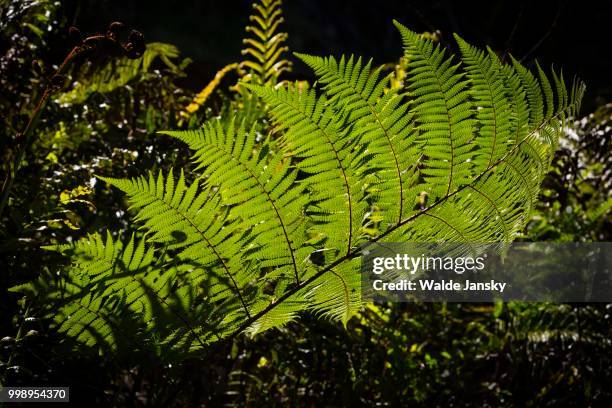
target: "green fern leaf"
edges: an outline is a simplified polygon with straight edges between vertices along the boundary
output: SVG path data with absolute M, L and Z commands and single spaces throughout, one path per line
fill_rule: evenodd
M 314 222 L 324 225 L 328 243 L 328 248 L 349 251 L 357 243 L 366 203 L 359 183 L 364 171 L 365 150 L 356 148 L 356 140 L 351 138 L 349 133 L 343 129 L 338 114 L 329 108 L 325 98 L 317 98 L 314 91 L 301 91 L 296 87 L 283 88 L 277 89 L 247 85 L 253 91 L 271 106 L 271 114 L 280 127 L 285 130 L 283 142 L 284 151 L 289 155 L 298 158 L 296 166 L 309 175 L 307 181 L 312 191 L 312 198 L 315 203 L 311 212 Z
M 258 152 L 253 151 L 257 136 L 254 130 L 246 131 L 243 126 L 236 130 L 233 121 L 224 129 L 219 121 L 213 121 L 197 131 L 163 132 L 187 143 L 195 152 L 194 158 L 199 168 L 205 168 L 207 184 L 218 186 L 223 203 L 232 206 L 229 214 L 229 218 L 242 220 L 244 227 L 252 229 L 253 243 L 257 248 L 251 251 L 251 256 L 259 262 L 261 267 L 275 267 L 277 275 L 291 274 L 298 284 L 306 266 L 300 261 L 307 256 L 305 242 L 305 227 L 303 210 L 309 200 L 302 184 L 295 182 L 298 173 L 291 169 L 290 161 L 284 159 L 281 154 L 271 155 L 266 147 Z M 279 248 L 278 242 L 284 242 Z
M 453 64 L 451 58 L 446 58 L 444 50 L 434 45 L 432 41 L 423 39 L 416 33 L 395 21 L 395 25 L 399 29 L 404 45 L 408 71 L 412 73 L 408 78 L 408 90 L 414 99 L 414 107 L 422 138 L 426 146 L 428 157 L 426 161 L 427 169 L 423 171 L 435 197 L 446 195 L 459 186 L 466 184 L 474 174 L 474 144 L 472 140 L 474 129 L 474 108 L 469 98 L 468 83 L 464 78 L 464 74 L 459 71 L 459 64 Z
M 362 67 L 361 57 L 355 62 L 352 56 L 348 60 L 343 56 L 338 63 L 333 57 L 327 58 L 316 57 L 303 54 L 296 55 L 312 68 L 322 84 L 329 101 L 337 111 L 344 111 L 348 120 L 354 125 L 353 137 L 366 144 L 372 152 L 377 175 L 375 188 L 378 192 L 377 202 L 381 205 L 384 215 L 392 222 L 400 221 L 414 201 L 414 197 L 409 197 L 407 193 L 410 187 L 411 173 L 406 171 L 412 167 L 417 159 L 418 146 L 414 140 L 413 115 L 408 111 L 409 105 L 393 90 L 385 92 L 389 84 L 389 76 L 379 81 L 380 69 L 372 70 L 370 61 Z
M 246 27 L 246 31 L 253 35 L 243 40 L 246 47 L 241 52 L 248 57 L 241 65 L 253 71 L 259 84 L 275 84 L 282 73 L 291 71 L 291 62 L 283 57 L 288 48 L 284 44 L 289 36 L 283 32 L 278 32 L 278 27 L 284 20 L 282 16 L 281 0 L 261 0 L 253 4 L 254 13 L 249 18 L 254 24 Z
M 300 86 L 244 83 L 242 89 L 265 102 L 274 127 L 262 135 L 266 122 L 247 126 L 243 120 L 238 125 L 229 111 L 220 119 L 212 119 L 195 131 L 163 132 L 186 143 L 193 150 L 199 182 L 188 183 L 183 172 L 176 178 L 172 171 L 125 180 L 101 178 L 125 192 L 148 244 L 132 239 L 125 246 L 109 238 L 92 237 L 76 244 L 72 267 L 63 270 L 58 284 L 42 281 L 14 288 L 58 302 L 57 329 L 88 345 L 144 340 L 181 353 L 200 350 L 210 343 L 243 333 L 254 334 L 289 323 L 305 310 L 346 323 L 361 307 L 359 255 L 367 242 L 454 242 L 459 252 L 478 252 L 480 243 L 497 243 L 501 249 L 518 235 L 528 221 L 566 120 L 578 110 L 585 86 L 576 80 L 569 91 L 560 73 L 547 74 L 538 66 L 536 76 L 514 59 L 506 65 L 490 50 L 480 51 L 457 36 L 462 62 L 454 63 L 440 47 L 396 22 L 405 46 L 406 88 L 379 76 L 381 72 L 359 58 L 323 58 L 298 54 L 317 74 L 321 90 Z M 276 29 L 279 14 L 264 7 L 278 7 L 277 1 L 263 2 L 254 32 L 262 41 Z M 251 42 L 252 56 L 262 61 L 280 51 L 279 43 L 270 50 Z M 129 309 L 137 336 L 118 322 Z

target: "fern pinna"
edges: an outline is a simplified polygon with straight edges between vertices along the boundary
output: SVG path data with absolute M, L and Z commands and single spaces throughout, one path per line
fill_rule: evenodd
M 305 309 L 346 323 L 360 308 L 359 248 L 363 243 L 379 241 L 492 242 L 509 243 L 525 225 L 567 117 L 577 110 L 585 86 L 576 81 L 568 92 L 561 74 L 552 73 L 552 82 L 538 66 L 536 76 L 515 60 L 505 64 L 491 50 L 481 51 L 457 37 L 460 61 L 438 45 L 396 22 L 402 36 L 408 73 L 403 87 L 390 86 L 390 76 L 385 76 L 369 61 L 355 57 L 326 58 L 297 54 L 318 76 L 318 90 L 295 86 L 243 85 L 267 104 L 275 138 L 239 122 L 213 119 L 196 130 L 163 133 L 184 142 L 192 149 L 201 178 L 190 183 L 181 172 L 152 174 L 129 180 L 103 179 L 126 193 L 144 234 L 137 243 L 133 236 L 126 244 L 96 235 L 75 244 L 55 248 L 71 254 L 72 265 L 61 272 L 59 282 L 41 280 L 18 288 L 42 296 L 54 305 L 49 312 L 59 330 L 88 345 L 118 347 L 127 339 L 152 342 L 172 350 L 195 351 L 213 342 L 245 332 L 252 334 L 288 323 Z M 128 331 L 123 315 L 133 322 Z

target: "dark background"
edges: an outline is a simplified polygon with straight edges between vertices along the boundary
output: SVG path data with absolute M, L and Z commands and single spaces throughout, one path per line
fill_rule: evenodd
M 588 86 L 585 109 L 611 100 L 612 86 L 609 76 L 612 71 L 611 15 L 607 1 L 484 1 L 418 0 L 413 1 L 287 0 L 283 3 L 286 22 L 282 28 L 289 33 L 290 50 L 315 54 L 352 53 L 373 57 L 376 63 L 395 61 L 402 54 L 400 37 L 392 23 L 394 18 L 416 31 L 441 31 L 444 45 L 453 45 L 452 33 L 456 32 L 469 42 L 481 47 L 488 45 L 498 52 L 509 53 L 526 62 L 537 58 L 543 66 L 562 66 L 567 79 L 577 75 L 586 81 Z M 241 41 L 251 8 L 249 0 L 184 0 L 180 1 L 158 0 L 67 0 L 67 19 L 84 32 L 102 31 L 110 21 L 119 20 L 141 30 L 148 42 L 157 41 L 173 43 L 181 49 L 184 55 L 193 59 L 188 86 L 199 90 L 216 70 L 240 57 Z M 294 68 L 295 76 L 311 75 L 299 62 Z

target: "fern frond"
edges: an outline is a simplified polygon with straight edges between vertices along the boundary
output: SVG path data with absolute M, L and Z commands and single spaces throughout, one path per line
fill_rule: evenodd
M 253 4 L 254 13 L 250 17 L 251 25 L 246 27 L 247 33 L 251 33 L 253 37 L 245 38 L 243 41 L 246 46 L 241 52 L 248 58 L 240 64 L 251 70 L 256 78 L 256 83 L 263 84 L 275 84 L 282 73 L 291 71 L 291 63 L 284 56 L 288 49 L 285 43 L 288 37 L 286 33 L 278 31 L 279 26 L 284 20 L 282 16 L 281 0 L 261 0 Z
M 306 301 L 301 297 L 295 297 L 294 299 L 282 302 L 279 307 L 272 308 L 261 316 L 261 317 L 250 324 L 244 331 L 251 336 L 252 336 L 270 329 L 284 326 L 297 318 L 298 313 L 307 307 Z M 253 306 L 253 312 L 256 313 L 264 311 L 268 307 L 275 304 L 277 298 L 268 296 L 264 296 L 257 302 Z
M 202 107 L 217 88 L 226 74 L 238 68 L 239 63 L 230 63 L 225 66 L 216 73 L 214 77 L 193 99 L 180 113 L 180 116 L 184 118 L 188 118 L 195 113 Z
M 467 183 L 474 174 L 474 144 L 472 140 L 475 122 L 474 117 L 474 107 L 469 98 L 468 83 L 464 78 L 464 74 L 459 71 L 459 65 L 453 63 L 451 58 L 446 58 L 444 50 L 430 40 L 423 39 L 420 35 L 410 30 L 395 20 L 394 23 L 399 30 L 404 44 L 408 70 L 411 74 L 408 78 L 408 90 L 414 101 L 414 108 L 422 139 L 426 145 L 428 159 L 425 160 L 427 167 L 423 172 L 434 197 L 446 195 L 458 187 Z
M 251 256 L 257 260 L 261 267 L 275 267 L 277 276 L 289 273 L 298 284 L 305 268 L 302 260 L 308 256 L 308 249 L 304 244 L 306 237 L 304 231 L 304 210 L 309 198 L 304 189 L 304 184 L 296 182 L 297 172 L 291 169 L 290 161 L 283 158 L 281 154 L 271 155 L 268 148 L 260 149 L 257 153 L 254 149 L 257 137 L 254 129 L 247 131 L 243 124 L 237 131 L 232 120 L 225 129 L 219 120 L 213 120 L 197 131 L 169 132 L 162 132 L 183 141 L 195 152 L 194 157 L 199 169 L 204 167 L 207 183 L 218 187 L 223 203 L 232 206 L 228 218 L 241 220 L 246 228 L 250 228 L 256 248 L 251 251 Z
M 296 167 L 308 174 L 307 182 L 313 194 L 314 207 L 311 212 L 314 221 L 324 226 L 328 242 L 328 248 L 349 251 L 357 242 L 366 204 L 363 191 L 360 186 L 360 180 L 364 175 L 365 150 L 356 146 L 356 142 L 342 126 L 342 120 L 337 113 L 329 108 L 324 97 L 317 98 L 314 90 L 301 91 L 294 87 L 276 89 L 251 85 L 245 85 L 272 107 L 270 113 L 280 128 L 284 129 L 283 148 L 287 154 L 298 159 Z
M 361 306 L 359 255 L 364 242 L 454 242 L 460 251 L 477 252 L 480 243 L 497 243 L 502 249 L 525 227 L 566 120 L 578 110 L 585 85 L 576 81 L 568 91 L 561 73 L 547 74 L 538 66 L 536 76 L 515 60 L 506 65 L 490 50 L 480 51 L 457 37 L 463 61 L 455 64 L 440 47 L 396 22 L 405 46 L 406 89 L 398 89 L 360 58 L 327 58 L 299 55 L 316 73 L 323 90 L 305 89 L 297 85 L 241 83 L 242 90 L 262 99 L 275 126 L 274 137 L 259 132 L 266 127 L 224 115 L 191 132 L 163 132 L 186 143 L 192 149 L 202 183 L 187 184 L 183 172 L 176 181 L 173 172 L 126 180 L 102 178 L 125 192 L 150 244 L 160 248 L 154 265 L 134 269 L 126 260 L 153 249 L 93 239 L 86 246 L 88 256 L 74 255 L 77 266 L 63 277 L 77 301 L 60 306 L 61 321 L 75 314 L 78 324 L 69 323 L 66 332 L 79 338 L 87 331 L 115 338 L 106 318 L 127 305 L 141 317 L 143 330 L 162 327 L 162 344 L 172 350 L 197 350 L 215 341 L 245 332 L 252 335 L 290 322 L 303 310 L 342 321 L 345 325 Z M 277 26 L 279 13 L 264 8 L 278 6 L 278 1 L 263 1 L 253 31 L 263 42 Z M 253 57 L 267 58 L 264 48 L 250 42 Z M 82 338 L 87 345 L 97 343 L 92 335 Z M 111 271 L 125 271 L 122 277 Z M 271 56 L 281 49 L 278 43 Z
M 245 316 L 251 315 L 241 288 L 252 281 L 253 277 L 237 255 L 242 252 L 238 222 L 226 223 L 227 212 L 219 208 L 219 198 L 209 190 L 200 191 L 197 181 L 188 186 L 182 172 L 176 185 L 172 171 L 165 177 L 160 170 L 156 178 L 151 172 L 147 178 L 143 176 L 133 179 L 99 178 L 115 186 L 127 194 L 131 203 L 131 208 L 138 210 L 135 219 L 143 223 L 143 227 L 151 232 L 150 241 L 164 243 L 169 249 L 178 251 L 177 257 L 193 267 L 207 270 L 217 278 L 219 287 L 210 295 L 218 296 L 228 290 L 239 299 Z M 205 277 L 201 275 L 193 278 L 196 285 Z
M 361 261 L 357 258 L 341 264 L 334 268 L 329 269 L 325 280 L 317 282 L 306 288 L 304 296 L 310 303 L 310 308 L 316 313 L 326 317 L 340 321 L 346 326 L 351 317 L 355 315 L 362 306 L 361 295 L 361 278 L 359 273 L 355 273 L 360 269 Z
M 215 76 L 195 97 L 179 115 L 184 119 L 194 119 L 193 115 L 202 107 L 218 87 L 224 77 L 232 70 L 236 70 L 241 82 L 229 88 L 234 94 L 231 100 L 222 107 L 220 115 L 224 120 L 232 120 L 236 118 L 246 121 L 249 127 L 253 125 L 264 116 L 266 107 L 258 99 L 241 87 L 240 83 L 250 83 L 272 85 L 276 84 L 283 73 L 290 72 L 292 63 L 286 59 L 285 54 L 289 48 L 285 45 L 288 35 L 278 29 L 283 20 L 281 0 L 258 0 L 252 4 L 253 12 L 249 19 L 251 24 L 246 27 L 246 32 L 251 34 L 243 40 L 245 47 L 241 52 L 244 57 L 242 61 L 229 64 L 218 71 Z
M 372 60 L 363 66 L 360 57 L 356 62 L 352 56 L 347 60 L 343 55 L 338 63 L 334 57 L 327 58 L 317 57 L 302 54 L 295 54 L 312 68 L 322 84 L 329 101 L 338 111 L 343 110 L 348 121 L 353 124 L 353 137 L 368 145 L 373 154 L 372 166 L 377 169 L 376 188 L 378 192 L 377 202 L 382 207 L 384 215 L 392 222 L 399 222 L 405 214 L 405 209 L 413 203 L 415 197 L 408 197 L 407 191 L 412 174 L 406 172 L 417 160 L 417 145 L 414 140 L 416 135 L 413 128 L 413 115 L 408 111 L 409 105 L 403 101 L 401 96 L 393 90 L 385 91 L 389 85 L 389 76 L 379 80 L 380 69 L 371 70 Z
M 71 256 L 73 263 L 66 272 L 61 283 L 42 278 L 30 285 L 33 292 L 41 292 L 41 285 L 46 285 L 47 300 L 54 305 L 49 317 L 53 320 L 57 331 L 68 335 L 84 345 L 104 347 L 116 349 L 119 344 L 128 344 L 135 341 L 136 327 L 144 328 L 153 316 L 152 303 L 147 302 L 145 292 L 149 289 L 159 296 L 167 286 L 170 273 L 164 273 L 154 267 L 154 249 L 146 245 L 144 240 L 137 241 L 133 235 L 126 245 L 116 241 L 107 233 L 106 240 L 96 234 L 72 244 L 48 248 L 57 250 Z
M 469 91 L 477 107 L 475 117 L 480 127 L 477 132 L 476 141 L 478 149 L 474 159 L 475 170 L 477 173 L 485 169 L 502 156 L 506 150 L 507 144 L 511 136 L 511 130 L 512 124 L 510 110 L 510 102 L 506 97 L 504 77 L 501 67 L 491 55 L 470 45 L 457 35 L 455 36 L 462 54 L 462 59 L 466 68 L 467 76 L 471 81 Z

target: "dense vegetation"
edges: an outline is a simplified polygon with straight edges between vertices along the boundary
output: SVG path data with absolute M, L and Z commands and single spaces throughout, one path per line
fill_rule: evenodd
M 280 0 L 265 0 L 255 3 L 241 61 L 225 65 L 197 93 L 181 86 L 190 63 L 172 44 L 144 43 L 142 34 L 115 22 L 102 34 L 83 35 L 63 21 L 59 2 L 16 1 L 2 8 L 2 121 L 3 193 L 0 246 L 2 277 L 0 376 L 2 384 L 71 384 L 74 398 L 115 405 L 269 404 L 333 405 L 419 403 L 430 405 L 539 405 L 561 403 L 600 405 L 610 401 L 610 305 L 488 304 L 360 304 L 356 260 L 358 243 L 380 239 L 605 241 L 610 239 L 610 106 L 605 104 L 581 117 L 578 109 L 583 89 L 579 80 L 567 87 L 562 75 L 534 66 L 535 75 L 507 55 L 476 49 L 457 36 L 457 44 L 441 44 L 436 33 L 418 34 L 397 23 L 406 51 L 398 62 L 379 66 L 358 57 L 326 58 L 288 54 Z M 57 67 L 45 62 L 47 40 L 68 31 L 75 47 Z M 312 67 L 319 82 L 288 75 L 300 59 Z

